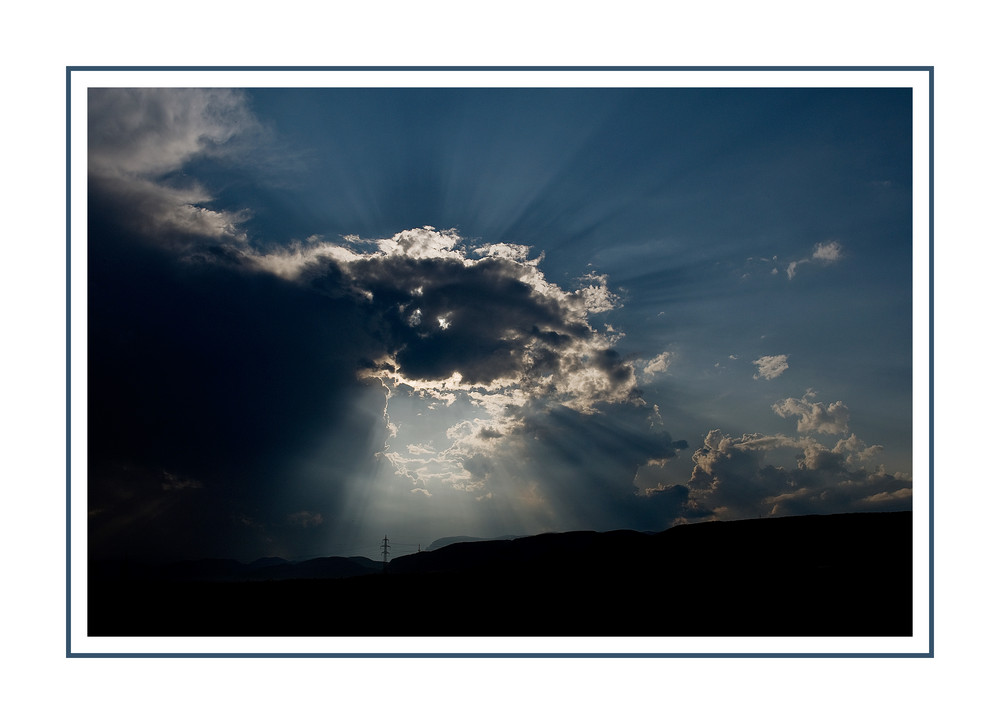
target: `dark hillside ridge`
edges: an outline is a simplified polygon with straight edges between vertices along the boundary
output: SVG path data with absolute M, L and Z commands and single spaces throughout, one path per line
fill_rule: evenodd
M 123 572 L 113 566 L 91 566 L 88 635 L 347 636 L 912 636 L 912 514 L 902 512 L 809 516 L 682 525 L 654 534 L 631 531 L 553 533 L 516 539 L 458 543 L 392 560 L 387 568 L 368 559 L 325 558 L 296 564 L 274 561 L 265 566 L 245 566 L 234 561 L 210 561 Z
M 511 535 L 506 535 L 502 536 L 497 536 L 490 538 L 480 538 L 468 536 L 454 536 L 437 539 L 425 548 L 426 551 L 431 551 L 442 548 L 448 545 L 461 542 L 478 542 L 494 540 L 509 540 L 527 536 Z

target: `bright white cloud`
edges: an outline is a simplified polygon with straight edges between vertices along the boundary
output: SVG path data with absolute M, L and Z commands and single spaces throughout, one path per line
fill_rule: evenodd
M 448 259 L 463 260 L 465 256 L 464 250 L 456 247 L 462 239 L 454 229 L 439 231 L 429 226 L 417 229 L 412 229 L 400 232 L 388 239 L 377 240 L 376 245 L 385 256 L 399 256 L 414 259 Z
M 577 281 L 585 284 L 574 294 L 583 301 L 584 307 L 588 313 L 595 314 L 612 310 L 621 307 L 620 298 L 607 289 L 607 275 L 597 274 L 592 271 Z
M 754 379 L 765 379 L 770 380 L 778 377 L 789 368 L 787 360 L 789 355 L 773 355 L 769 356 L 763 356 L 757 359 L 753 362 L 757 367 L 757 371 L 754 375 Z

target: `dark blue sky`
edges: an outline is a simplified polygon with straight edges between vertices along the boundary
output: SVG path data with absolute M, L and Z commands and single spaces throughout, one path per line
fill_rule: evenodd
M 89 107 L 90 539 L 94 555 L 221 556 L 376 554 L 380 536 L 423 545 L 450 535 L 486 536 L 572 529 L 661 529 L 680 521 L 909 508 L 912 471 L 912 115 L 909 89 L 271 89 L 91 90 Z

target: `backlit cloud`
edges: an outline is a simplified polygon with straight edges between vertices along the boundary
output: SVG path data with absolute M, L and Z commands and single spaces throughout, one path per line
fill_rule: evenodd
M 773 404 L 772 409 L 782 417 L 798 417 L 797 428 L 799 433 L 815 432 L 823 434 L 845 434 L 848 430 L 849 411 L 846 405 L 840 401 L 826 405 L 812 400 L 817 394 L 809 389 L 801 399 L 789 398 Z
M 719 429 L 706 434 L 703 445 L 693 455 L 694 468 L 685 486 L 689 492 L 686 519 L 701 519 L 709 515 L 720 520 L 764 516 L 818 514 L 853 511 L 896 510 L 908 508 L 913 482 L 907 474 L 888 474 L 882 466 L 865 467 L 845 452 L 850 443 L 840 442 L 831 449 L 811 438 L 780 435 L 746 434 L 738 437 L 723 434 Z
M 492 396 L 508 407 L 541 397 L 589 413 L 598 402 L 618 403 L 637 398 L 634 368 L 613 349 L 611 333 L 598 331 L 590 323 L 589 316 L 613 309 L 617 298 L 607 290 L 607 277 L 592 273 L 581 279 L 581 288 L 567 291 L 547 280 L 539 267 L 540 257 L 530 258 L 530 248 L 511 244 L 496 244 L 467 248 L 457 231 L 425 227 L 400 232 L 389 238 L 370 240 L 349 237 L 339 244 L 320 242 L 262 254 L 248 250 L 241 252 L 246 263 L 296 281 L 322 294 L 353 298 L 380 333 L 386 349 L 362 374 L 383 380 L 387 385 L 443 400 L 459 392 L 483 407 Z
M 770 356 L 763 356 L 757 359 L 753 362 L 757 367 L 757 371 L 754 375 L 754 379 L 775 379 L 788 369 L 788 355 L 772 355 Z
M 668 350 L 657 355 L 652 359 L 646 362 L 643 367 L 642 372 L 645 379 L 650 379 L 659 374 L 665 373 L 668 369 L 672 361 L 672 355 Z
M 219 239 L 246 240 L 240 224 L 248 218 L 248 210 L 211 209 L 212 194 L 197 181 L 175 176 L 188 163 L 197 158 L 224 157 L 234 139 L 260 129 L 248 108 L 245 96 L 240 91 L 217 89 L 93 88 L 88 93 L 88 171 L 93 191 L 115 199 L 123 218 L 129 220 L 134 227 L 165 242 L 179 244 L 177 236 L 192 235 Z

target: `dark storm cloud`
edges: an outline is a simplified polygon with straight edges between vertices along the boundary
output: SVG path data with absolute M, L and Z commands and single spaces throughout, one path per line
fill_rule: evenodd
M 506 247 L 469 256 L 455 245 L 458 237 L 427 229 L 413 231 L 425 243 L 412 258 L 413 246 L 381 240 L 382 253 L 357 254 L 343 246 L 344 259 L 322 257 L 306 261 L 291 275 L 278 274 L 273 260 L 237 244 L 155 225 L 139 236 L 135 225 L 114 223 L 124 199 L 98 187 L 91 195 L 91 510 L 114 512 L 93 517 L 95 554 L 125 548 L 177 555 L 201 541 L 200 556 L 238 540 L 240 550 L 274 550 L 281 542 L 315 537 L 320 525 L 288 525 L 288 521 L 335 521 L 351 476 L 370 467 L 395 427 L 382 413 L 387 389 L 420 391 L 431 398 L 460 393 L 487 409 L 494 423 L 470 431 L 469 439 L 493 446 L 481 466 L 507 466 L 512 454 L 532 463 L 524 478 L 541 482 L 540 493 L 560 510 L 553 523 L 604 521 L 606 527 L 624 527 L 640 508 L 631 482 L 639 465 L 675 454 L 676 445 L 666 436 L 633 435 L 615 421 L 630 409 L 646 424 L 633 369 L 588 322 L 588 314 L 613 299 L 601 282 L 570 293 L 548 283 L 524 252 Z M 135 470 L 171 470 L 201 484 L 201 498 L 181 508 L 159 491 L 137 485 L 128 496 L 116 495 L 123 482 L 114 471 L 123 464 Z M 460 436 L 452 462 L 477 469 Z M 163 534 L 152 538 L 150 515 L 162 522 Z M 189 532 L 173 538 L 165 533 L 174 526 Z M 473 483 L 470 493 L 493 492 Z M 661 527 L 663 516 L 651 517 L 653 527 Z
M 587 339 L 592 332 L 586 324 L 567 321 L 557 303 L 540 295 L 515 276 L 516 270 L 503 260 L 486 260 L 472 266 L 448 259 L 420 260 L 390 258 L 385 260 L 367 260 L 351 267 L 352 280 L 373 294 L 372 305 L 385 332 L 387 352 L 394 356 L 403 377 L 426 380 L 446 379 L 457 371 L 468 384 L 491 384 L 497 380 L 549 374 L 555 371 L 559 352 L 576 339 Z
M 498 508 L 527 505 L 536 524 L 551 527 L 628 527 L 639 522 L 650 528 L 662 528 L 677 515 L 685 498 L 677 495 L 645 496 L 634 486 L 638 469 L 673 458 L 687 444 L 673 441 L 663 429 L 657 410 L 649 411 L 636 384 L 635 368 L 611 346 L 620 335 L 597 332 L 590 317 L 615 307 L 617 300 L 607 289 L 607 278 L 592 273 L 581 279 L 581 288 L 569 292 L 547 281 L 527 248 L 508 244 L 467 248 L 456 232 L 423 228 L 401 232 L 389 239 L 332 243 L 319 240 L 290 250 L 253 258 L 251 262 L 332 297 L 350 296 L 369 314 L 374 335 L 384 344 L 384 355 L 370 371 L 396 394 L 414 394 L 451 403 L 460 396 L 483 412 L 449 430 L 450 447 L 437 451 L 426 448 L 388 449 L 383 455 L 399 475 L 420 486 L 443 485 L 472 494 Z
M 570 292 L 547 281 L 526 247 L 509 244 L 466 245 L 456 232 L 413 228 L 386 239 L 327 242 L 319 237 L 265 250 L 249 245 L 241 224 L 251 212 L 214 206 L 212 191 L 182 172 L 194 160 L 231 158 L 240 141 L 260 131 L 241 93 L 222 90 L 93 90 L 89 103 L 92 287 L 92 509 L 101 511 L 112 497 L 101 483 L 120 460 L 146 470 L 169 469 L 201 483 L 196 519 L 208 527 L 227 515 L 245 530 L 271 533 L 304 510 L 333 520 L 339 485 L 327 482 L 321 496 L 329 507 L 321 511 L 291 461 L 323 455 L 342 481 L 383 447 L 396 428 L 382 413 L 385 390 L 450 400 L 463 394 L 488 415 L 485 423 L 457 433 L 452 463 L 496 469 L 514 452 L 527 453 L 538 469 L 524 472 L 529 480 L 546 478 L 547 496 L 571 508 L 573 498 L 592 499 L 589 508 L 606 511 L 635 496 L 630 484 L 638 465 L 674 454 L 671 440 L 636 438 L 615 430 L 616 409 L 597 406 L 641 405 L 633 367 L 612 349 L 613 338 L 595 331 L 587 317 L 617 306 L 604 277 L 591 272 Z M 137 531 L 152 493 L 131 496 L 121 519 L 134 518 Z M 570 470 L 589 465 L 589 473 L 564 487 L 557 463 Z M 374 403 L 367 424 L 359 424 L 355 400 L 366 397 Z M 608 417 L 591 430 L 586 420 Z M 490 446 L 485 456 L 474 445 Z
M 589 427 L 587 419 L 620 417 L 621 409 L 642 407 L 633 369 L 589 323 L 588 316 L 615 304 L 602 278 L 588 277 L 581 289 L 569 292 L 547 282 L 525 248 L 505 244 L 468 251 L 454 232 L 419 229 L 374 242 L 319 246 L 323 254 L 302 254 L 302 245 L 265 254 L 233 241 L 168 225 L 114 224 L 129 199 L 97 184 L 91 195 L 91 332 L 92 510 L 104 510 L 113 496 L 104 484 L 121 461 L 138 468 L 179 470 L 203 483 L 202 503 L 184 514 L 209 542 L 228 526 L 231 536 L 270 541 L 289 535 L 287 522 L 304 509 L 333 521 L 348 480 L 382 453 L 395 427 L 383 414 L 386 392 L 410 390 L 432 398 L 461 394 L 485 409 L 493 423 L 470 431 L 468 440 L 492 444 L 489 465 L 505 465 L 510 454 L 526 454 L 534 467 L 525 477 L 544 481 L 542 494 L 562 509 L 556 521 L 586 521 L 585 511 L 624 527 L 637 500 L 631 482 L 639 465 L 675 454 L 669 437 L 632 436 L 607 421 Z M 117 545 L 156 547 L 142 532 L 153 498 L 139 492 L 117 505 L 130 525 L 101 530 L 106 551 Z M 311 482 L 295 464 L 305 459 L 328 472 L 321 482 Z M 456 469 L 472 458 L 459 434 L 452 460 Z M 300 537 L 321 526 L 294 526 Z M 385 454 L 403 473 L 406 460 Z M 565 470 L 588 469 L 570 482 Z M 368 399 L 367 414 L 357 400 Z
M 358 379 L 356 371 L 383 353 L 383 343 L 368 333 L 370 318 L 348 295 L 325 295 L 247 264 L 246 235 L 239 225 L 248 212 L 211 207 L 212 193 L 185 171 L 191 162 L 233 161 L 260 129 L 239 91 L 192 89 L 94 89 L 89 97 L 88 320 L 88 489 L 92 556 L 255 555 L 322 544 L 315 521 L 336 521 L 350 480 L 370 465 L 385 443 L 384 390 L 376 383 Z
M 609 346 L 612 340 L 594 330 L 587 316 L 613 307 L 615 301 L 602 277 L 588 276 L 579 290 L 568 292 L 546 281 L 538 266 L 539 259 L 528 259 L 528 248 L 503 243 L 468 250 L 454 230 L 440 231 L 427 227 L 401 232 L 390 239 L 338 244 L 320 242 L 286 251 L 248 257 L 248 262 L 294 279 L 325 294 L 339 296 L 350 292 L 369 313 L 385 347 L 385 362 L 399 381 L 444 381 L 458 374 L 464 387 L 510 385 L 585 407 L 599 400 L 625 400 L 635 386 L 634 368 Z
M 679 515 L 687 499 L 681 487 L 667 495 L 643 495 L 634 484 L 640 467 L 661 464 L 686 446 L 663 431 L 658 411 L 647 407 L 636 384 L 635 368 L 611 346 L 621 335 L 597 331 L 590 318 L 619 304 L 602 275 L 590 274 L 580 280 L 580 288 L 568 291 L 547 281 L 528 248 L 504 243 L 469 248 L 456 232 L 423 227 L 378 240 L 345 239 L 335 243 L 319 239 L 289 248 L 245 257 L 249 265 L 272 272 L 327 297 L 352 300 L 368 321 L 368 327 L 383 353 L 361 372 L 383 382 L 392 395 L 413 395 L 450 405 L 460 398 L 473 407 L 472 416 L 448 429 L 447 448 L 389 444 L 380 457 L 389 462 L 397 475 L 431 498 L 440 499 L 457 491 L 473 497 L 500 518 L 528 519 L 548 529 L 645 527 L 660 530 Z
M 283 521 L 284 507 L 311 493 L 296 467 L 300 459 L 318 455 L 336 473 L 324 479 L 328 506 L 339 497 L 345 479 L 384 445 L 384 426 L 377 406 L 384 403 L 384 392 L 356 379 L 356 368 L 382 348 L 366 331 L 367 319 L 351 301 L 331 299 L 270 275 L 229 265 L 184 260 L 113 222 L 115 211 L 95 192 L 90 205 L 89 248 L 89 507 L 106 512 L 91 519 L 97 553 L 106 555 L 134 548 L 173 550 L 176 556 L 195 539 L 182 531 L 204 532 L 199 555 L 228 551 L 219 531 L 240 528 L 233 521 L 244 515 L 263 523 Z M 154 514 L 162 521 L 172 520 L 177 536 L 156 533 L 149 521 Z M 375 400 L 375 409 L 365 413 L 358 400 Z M 177 493 L 191 493 L 181 512 Z M 136 476 L 130 493 L 127 484 L 130 469 Z M 300 500 L 298 510 L 311 502 Z

